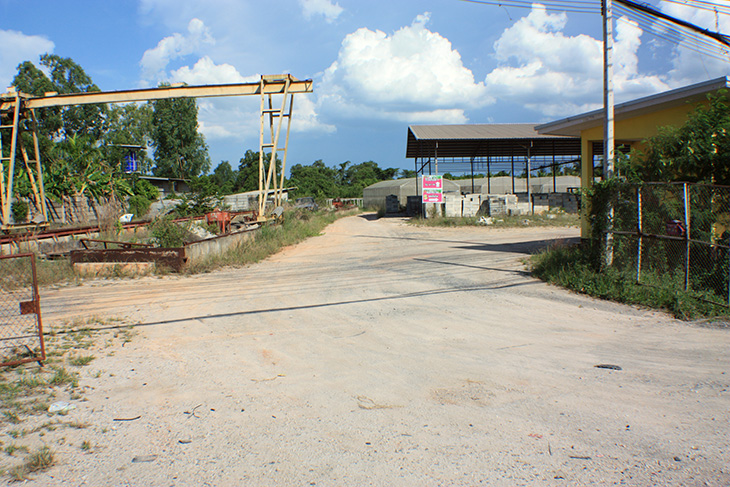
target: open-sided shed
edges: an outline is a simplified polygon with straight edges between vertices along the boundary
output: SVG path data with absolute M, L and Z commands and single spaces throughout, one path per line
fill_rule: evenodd
M 539 170 L 547 171 L 554 177 L 558 176 L 562 166 L 579 164 L 581 151 L 580 138 L 573 136 L 560 136 L 540 134 L 535 130 L 535 124 L 465 124 L 461 125 L 413 125 L 408 127 L 406 157 L 414 159 L 416 174 L 467 173 L 473 175 L 482 173 L 489 177 L 497 173 L 514 177 L 524 173 L 528 180 Z

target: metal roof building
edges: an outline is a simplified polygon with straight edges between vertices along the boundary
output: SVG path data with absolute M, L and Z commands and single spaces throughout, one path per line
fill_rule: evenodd
M 540 134 L 535 130 L 536 124 L 514 124 L 415 125 L 408 127 L 406 157 L 414 159 L 416 174 L 442 174 L 448 172 L 458 174 L 471 174 L 473 180 L 476 174 L 481 173 L 490 178 L 496 173 L 507 174 L 514 179 L 516 175 L 524 174 L 528 178 L 527 188 L 528 194 L 530 190 L 529 180 L 538 171 L 548 168 L 554 180 L 561 171 L 561 166 L 579 164 L 581 149 L 580 138 L 573 136 Z M 554 183 L 553 192 L 558 187 Z
M 390 195 L 396 195 L 401 205 L 405 206 L 407 201 L 408 196 L 417 196 L 417 182 L 416 178 L 405 178 L 406 179 L 380 181 L 363 189 L 363 206 L 367 208 L 385 207 L 386 197 Z M 444 179 L 444 192 L 460 194 L 460 186 L 455 182 Z

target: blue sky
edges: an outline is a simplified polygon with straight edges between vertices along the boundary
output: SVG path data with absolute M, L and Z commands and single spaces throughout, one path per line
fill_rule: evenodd
M 330 167 L 348 160 L 357 163 L 373 159 L 382 167 L 413 168 L 413 161 L 404 158 L 407 128 L 409 124 L 545 122 L 601 107 L 601 16 L 547 11 L 536 3 L 529 9 L 499 7 L 451 0 L 336 0 L 279 0 L 275 2 L 240 0 L 0 0 L 0 86 L 9 86 L 19 63 L 27 59 L 37 64 L 40 55 L 49 51 L 79 63 L 103 91 L 155 86 L 161 81 L 199 84 L 256 81 L 261 74 L 289 73 L 301 79 L 314 78 L 314 94 L 296 97 L 288 164 L 308 164 L 321 158 Z M 728 62 L 704 57 L 656 38 L 632 22 L 616 21 L 616 97 L 618 102 L 728 74 Z M 235 168 L 246 149 L 258 150 L 258 99 L 241 97 L 199 100 L 199 120 L 214 166 L 227 159 Z M 730 32 L 730 19 L 671 3 L 657 0 L 650 3 L 672 14 L 722 32 Z

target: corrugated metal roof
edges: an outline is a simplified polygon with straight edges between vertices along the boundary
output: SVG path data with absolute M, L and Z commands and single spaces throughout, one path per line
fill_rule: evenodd
M 730 80 L 726 77 L 721 77 L 703 82 L 652 95 L 615 105 L 615 120 L 619 121 L 668 108 L 679 106 L 691 101 L 704 100 L 707 94 L 722 89 L 730 88 Z M 602 125 L 604 120 L 604 112 L 603 108 L 536 126 L 540 133 L 579 136 L 581 131 Z
M 469 125 L 417 125 L 409 126 L 406 153 L 406 158 L 471 158 L 544 156 L 580 155 L 580 138 L 538 134 L 535 129 L 535 124 L 471 124 Z
M 536 124 L 465 124 L 461 125 L 414 125 L 409 127 L 417 140 L 462 140 L 485 139 L 521 139 L 544 138 L 553 138 L 554 136 L 538 134 L 535 128 Z

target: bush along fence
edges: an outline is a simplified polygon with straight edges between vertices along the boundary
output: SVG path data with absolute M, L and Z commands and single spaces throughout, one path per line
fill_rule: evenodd
M 595 241 L 602 240 L 604 264 L 634 277 L 637 283 L 687 291 L 708 302 L 730 306 L 730 251 L 730 187 L 688 183 L 624 183 L 613 181 L 598 188 L 591 199 L 591 217 Z

